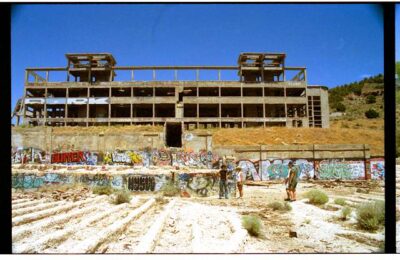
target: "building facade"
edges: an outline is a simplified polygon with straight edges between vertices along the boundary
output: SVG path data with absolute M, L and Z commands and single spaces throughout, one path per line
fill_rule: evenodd
M 64 126 L 86 126 L 127 124 L 132 125 L 145 124 L 170 126 L 170 128 L 179 127 L 189 130 L 193 129 L 215 127 L 230 128 L 283 126 L 290 127 L 329 127 L 328 89 L 322 86 L 308 86 L 306 67 L 286 67 L 285 62 L 286 55 L 282 53 L 240 53 L 237 66 L 117 66 L 114 57 L 108 53 L 94 54 L 66 54 L 67 67 L 47 68 L 26 68 L 24 95 L 18 102 L 11 117 L 17 117 L 17 125 L 21 123 L 33 125 Z

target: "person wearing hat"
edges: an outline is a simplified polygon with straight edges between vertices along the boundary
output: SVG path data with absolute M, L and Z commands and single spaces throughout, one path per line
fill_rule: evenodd
M 288 164 L 289 170 L 288 179 L 287 177 L 285 181 L 286 185 L 286 190 L 288 197 L 288 198 L 284 200 L 288 201 L 296 201 L 296 188 L 298 180 L 297 177 L 297 168 L 293 167 L 293 163 L 291 160 Z
M 220 181 L 219 186 L 219 199 L 223 199 L 222 198 L 224 195 L 225 199 L 228 199 L 228 189 L 227 184 L 228 174 L 227 167 L 224 163 L 221 167 L 221 169 L 219 172 Z
M 239 190 L 240 197 L 238 198 L 243 198 L 243 174 L 241 170 L 241 167 L 237 166 L 235 169 L 234 174 L 233 172 L 233 177 L 236 182 L 238 190 Z

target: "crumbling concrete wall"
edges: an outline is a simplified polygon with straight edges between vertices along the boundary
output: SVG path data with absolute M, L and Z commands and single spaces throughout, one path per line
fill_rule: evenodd
M 107 171 L 101 172 L 93 172 L 93 170 L 88 170 L 84 173 L 78 173 L 73 170 L 65 170 L 61 172 L 58 170 L 33 171 L 28 169 L 14 169 L 12 176 L 12 188 L 17 189 L 36 189 L 44 186 L 55 185 L 63 185 L 84 184 L 92 187 L 97 186 L 107 186 L 121 190 L 121 189 L 133 192 L 160 192 L 166 184 L 173 183 L 181 192 L 185 191 L 188 195 L 205 197 L 217 194 L 219 193 L 219 177 L 217 170 L 200 173 L 199 172 L 185 173 L 173 171 L 153 174 L 139 173 L 123 173 L 111 174 Z M 236 184 L 231 180 L 228 184 L 229 194 L 234 197 L 236 193 Z
M 165 147 L 164 142 L 164 133 L 160 132 L 151 133 L 145 132 L 110 133 L 95 132 L 75 133 L 72 131 L 68 133 L 54 133 L 50 127 L 34 127 L 32 128 L 26 128 L 12 129 L 12 147 L 32 147 L 50 152 L 56 150 L 73 150 L 94 151 L 101 152 L 115 150 L 142 149 L 146 147 L 159 149 Z

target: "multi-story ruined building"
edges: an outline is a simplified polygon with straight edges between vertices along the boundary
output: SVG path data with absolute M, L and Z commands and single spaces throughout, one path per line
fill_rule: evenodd
M 182 126 L 186 129 L 216 127 L 264 127 L 275 126 L 298 127 L 329 127 L 328 92 L 326 87 L 307 85 L 306 67 L 286 67 L 284 53 L 240 53 L 237 66 L 117 66 L 114 57 L 108 53 L 95 54 L 66 54 L 67 67 L 47 68 L 26 68 L 24 97 L 20 99 L 12 116 L 16 116 L 18 125 L 21 117 L 24 124 L 58 126 L 81 126 L 131 124 L 160 124 L 172 129 Z

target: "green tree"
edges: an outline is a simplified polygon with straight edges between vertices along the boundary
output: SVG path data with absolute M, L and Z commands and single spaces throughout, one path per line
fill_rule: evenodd
M 373 109 L 369 109 L 369 110 L 365 112 L 365 116 L 370 119 L 379 117 L 379 113 Z
M 371 104 L 376 103 L 376 97 L 373 95 L 368 95 L 366 101 L 367 104 Z
M 346 111 L 346 107 L 345 106 L 343 103 L 338 103 L 336 106 L 336 111 L 341 112 L 345 112 Z

